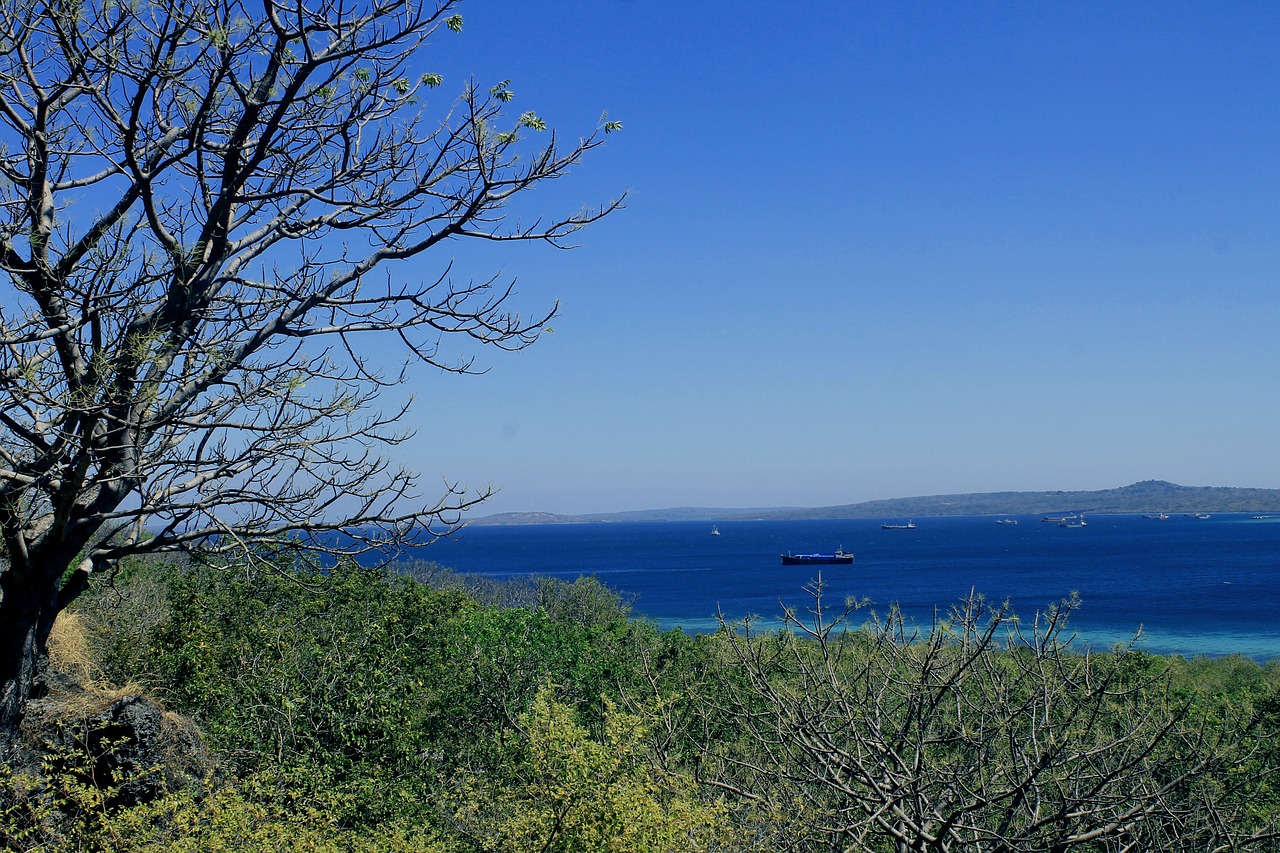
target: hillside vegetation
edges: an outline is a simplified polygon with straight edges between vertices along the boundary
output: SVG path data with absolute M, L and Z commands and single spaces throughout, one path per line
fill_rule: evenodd
M 269 565 L 180 565 L 152 560 L 131 563 L 60 623 L 54 653 L 63 673 L 87 686 L 57 726 L 69 736 L 45 745 L 45 760 L 0 771 L 0 848 L 15 851 L 474 851 L 1153 850 L 1276 849 L 1280 793 L 1273 781 L 1280 761 L 1280 669 L 1235 657 L 1218 660 L 1160 658 L 1127 648 L 1085 655 L 1062 644 L 1075 601 L 1021 619 L 979 596 L 961 602 L 926 635 L 914 634 L 893 611 L 871 622 L 858 602 L 830 603 L 813 587 L 810 610 L 787 613 L 788 630 L 760 633 L 750 621 L 693 637 L 632 619 L 622 598 L 593 579 L 498 582 L 469 579 L 427 564 L 398 575 L 343 565 L 325 570 L 279 558 Z M 200 764 L 166 752 L 126 766 L 108 759 L 129 743 L 84 735 L 82 706 L 134 693 L 159 701 L 176 730 L 196 733 L 207 755 Z
M 902 515 L 982 515 L 1041 514 L 1080 511 L 1096 513 L 1199 512 L 1268 512 L 1280 509 L 1280 490 L 1226 487 L 1203 487 L 1183 486 L 1155 479 L 1113 489 L 1085 491 L 1008 492 L 904 498 L 817 509 L 805 515 L 791 516 L 787 510 L 770 517 L 800 517 L 823 518 L 868 517 Z
M 1056 514 L 1079 511 L 1097 513 L 1212 512 L 1280 512 L 1280 489 L 1184 486 L 1157 480 L 1149 480 L 1118 488 L 1088 491 L 996 492 L 894 498 L 835 506 L 758 509 L 700 508 L 689 507 L 568 516 L 548 513 L 507 513 L 476 519 L 474 525 L 552 523 L 577 523 L 597 521 L 658 521 L 760 519 L 772 520 L 919 517 L 958 515 Z

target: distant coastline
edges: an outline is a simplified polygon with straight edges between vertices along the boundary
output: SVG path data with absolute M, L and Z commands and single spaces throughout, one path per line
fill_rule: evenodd
M 1280 513 L 1280 489 L 1273 489 L 1179 485 L 1159 480 L 1149 480 L 1118 488 L 1090 491 L 998 492 L 907 497 L 822 507 L 731 508 L 685 507 L 595 514 L 565 515 L 544 512 L 504 513 L 475 518 L 468 523 L 479 526 L 662 521 L 790 520 L 963 515 L 1061 514 L 1066 512 L 1107 513 L 1190 513 L 1237 512 Z

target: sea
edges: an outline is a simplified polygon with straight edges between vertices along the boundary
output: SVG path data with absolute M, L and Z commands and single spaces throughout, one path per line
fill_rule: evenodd
M 631 600 L 634 614 L 655 621 L 662 629 L 714 632 L 720 616 L 734 622 L 753 615 L 767 624 L 780 616 L 784 606 L 805 607 L 813 603 L 805 589 L 820 576 L 828 603 L 841 604 L 848 596 L 871 601 L 865 615 L 897 604 L 907 619 L 926 631 L 934 618 L 973 592 L 1010 605 L 1024 623 L 1074 592 L 1082 602 L 1068 623 L 1077 646 L 1104 649 L 1136 639 L 1136 647 L 1157 654 L 1221 656 L 1237 653 L 1260 661 L 1280 659 L 1280 515 L 1214 514 L 1207 518 L 1172 514 L 1164 519 L 1132 515 L 1088 515 L 1085 527 L 1065 528 L 1036 516 L 1011 516 L 1017 524 L 1000 524 L 991 516 L 914 518 L 915 530 L 882 530 L 883 521 L 902 525 L 907 519 L 757 520 L 631 522 L 469 527 L 414 554 L 457 571 L 504 578 L 536 574 L 569 580 L 592 575 Z M 782 566 L 780 554 L 833 553 L 838 547 L 856 554 L 853 565 Z

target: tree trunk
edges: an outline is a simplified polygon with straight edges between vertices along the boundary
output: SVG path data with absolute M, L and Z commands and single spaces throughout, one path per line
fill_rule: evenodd
M 42 695 L 47 664 L 47 642 L 56 613 L 36 583 L 24 582 L 14 576 L 14 571 L 10 568 L 0 576 L 0 678 L 0 736 L 13 734 L 21 720 L 28 701 Z

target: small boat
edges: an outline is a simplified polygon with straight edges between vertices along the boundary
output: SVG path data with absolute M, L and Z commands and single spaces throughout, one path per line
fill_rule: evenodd
M 712 532 L 711 530 L 711 535 L 716 536 L 717 536 L 721 535 L 719 531 L 717 526 L 713 525 Z
M 1014 525 L 1018 524 L 1018 520 L 1010 518 L 1000 518 L 1002 519 L 997 519 L 996 523 L 1003 525 Z
M 844 552 L 842 546 L 833 554 L 780 554 L 782 565 L 831 564 L 852 564 L 854 560 L 854 553 Z
M 913 530 L 917 528 L 913 521 L 909 520 L 906 524 L 893 524 L 885 523 L 881 525 L 881 528 L 885 530 Z
M 1164 513 L 1160 513 L 1158 514 L 1147 514 L 1142 517 L 1149 519 L 1162 520 L 1166 520 L 1170 517 Z
M 1077 515 L 1063 517 L 1057 526 L 1067 528 L 1081 528 L 1088 525 L 1082 513 Z

